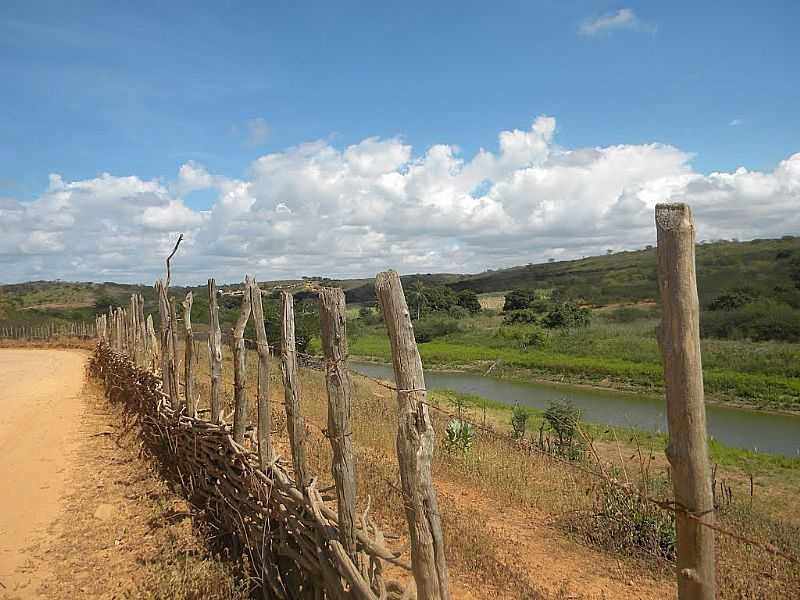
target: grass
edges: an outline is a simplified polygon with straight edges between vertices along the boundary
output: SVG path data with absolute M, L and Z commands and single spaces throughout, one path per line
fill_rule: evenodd
M 636 585 L 666 586 L 649 597 L 663 597 L 671 587 L 670 564 L 641 552 L 617 535 L 598 527 L 597 502 L 603 492 L 596 480 L 546 457 L 530 454 L 490 435 L 478 433 L 470 452 L 449 454 L 437 444 L 433 465 L 447 545 L 447 557 L 456 598 L 463 587 L 488 597 L 581 598 L 581 591 L 553 593 L 551 569 L 526 563 L 528 552 L 560 553 L 559 569 L 569 572 L 572 559 L 587 561 L 610 573 L 625 572 L 624 589 L 632 578 Z M 721 525 L 776 544 L 795 554 L 800 553 L 800 525 L 794 504 L 800 470 L 796 461 L 713 446 L 712 455 L 720 465 L 717 476 L 733 489 L 733 501 L 722 506 L 719 515 Z M 359 511 L 371 496 L 373 514 L 384 531 L 400 536 L 392 544 L 406 544 L 406 528 L 395 453 L 396 407 L 392 393 L 366 378 L 353 376 L 353 436 L 356 459 Z M 800 572 L 762 551 L 743 546 L 728 538 L 717 538 L 719 598 L 792 597 L 800 588 Z M 638 477 L 640 460 L 647 460 L 650 480 L 664 480 L 663 436 L 586 425 L 607 468 L 623 469 L 631 478 Z M 302 407 L 308 426 L 307 454 L 312 473 L 320 477 L 320 488 L 330 484 L 331 447 L 321 431 L 326 425 L 327 406 L 324 373 L 302 368 Z M 452 412 L 456 401 L 462 401 L 469 417 L 507 431 L 510 423 L 510 407 L 478 397 L 439 391 L 431 392 L 430 401 Z M 271 376 L 271 395 L 277 423 L 283 424 L 280 373 L 275 364 Z M 207 361 L 199 360 L 198 387 L 202 406 L 208 405 Z M 224 380 L 226 415 L 231 409 L 231 359 L 226 350 Z M 248 353 L 249 381 L 247 387 L 251 399 L 255 397 L 255 355 Z M 442 439 L 448 418 L 432 410 L 431 415 L 438 440 Z M 750 499 L 746 471 L 755 472 L 756 496 Z M 527 431 L 536 430 L 542 413 L 532 409 Z M 287 456 L 285 430 L 276 435 L 280 454 Z M 552 527 L 567 541 L 552 542 Z M 583 549 L 579 543 L 588 544 L 598 550 Z M 511 559 L 508 548 L 516 548 Z
M 648 393 L 660 393 L 663 389 L 663 373 L 660 355 L 655 337 L 655 320 L 648 318 L 625 324 L 613 323 L 598 315 L 591 326 L 585 329 L 550 332 L 543 347 L 521 349 L 520 344 L 529 329 L 526 325 L 503 325 L 500 316 L 491 314 L 463 320 L 459 332 L 419 345 L 420 355 L 428 367 L 482 371 L 496 361 L 501 368 L 495 372 L 522 379 L 546 379 L 576 383 L 584 383 Z M 702 340 L 705 390 L 711 400 L 776 410 L 800 411 L 800 344 L 720 340 Z M 376 327 L 350 342 L 351 355 L 387 362 L 390 358 L 390 348 L 385 333 Z

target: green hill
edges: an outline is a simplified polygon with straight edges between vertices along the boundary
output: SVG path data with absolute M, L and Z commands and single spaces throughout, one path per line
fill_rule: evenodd
M 656 276 L 656 250 L 651 247 L 643 250 L 622 252 L 576 260 L 533 264 L 470 275 L 448 274 L 420 274 L 403 276 L 404 284 L 420 279 L 427 285 L 447 285 L 455 290 L 470 289 L 479 293 L 498 292 L 519 288 L 556 290 L 560 295 L 598 305 L 655 300 L 658 294 Z M 723 241 L 697 245 L 698 280 L 701 302 L 705 305 L 722 292 L 735 287 L 747 286 L 765 295 L 793 285 L 791 275 L 800 257 L 800 237 L 786 236 L 780 239 L 739 242 Z M 157 313 L 151 286 L 105 283 L 36 281 L 25 283 L 0 286 L 0 324 L 34 325 L 46 320 L 91 320 L 98 309 L 111 304 L 126 304 L 134 291 L 145 295 L 147 312 Z M 375 302 L 372 279 L 337 280 L 317 278 L 308 278 L 344 288 L 350 303 Z M 172 287 L 174 294 L 182 297 L 191 288 L 195 293 L 197 323 L 207 322 L 205 284 L 194 288 Z M 265 286 L 301 282 L 297 281 L 263 282 Z M 220 285 L 222 289 L 236 287 L 238 283 Z

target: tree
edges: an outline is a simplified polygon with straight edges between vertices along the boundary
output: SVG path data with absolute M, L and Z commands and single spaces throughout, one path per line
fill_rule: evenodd
M 503 309 L 503 311 L 507 311 L 527 309 L 535 298 L 535 292 L 532 290 L 526 290 L 516 289 L 506 294 Z
M 745 288 L 737 288 L 730 291 L 723 293 L 712 300 L 708 307 L 709 311 L 716 311 L 720 310 L 727 311 L 731 311 L 751 303 L 755 300 L 758 295 L 755 291 Z
M 570 328 L 585 327 L 589 325 L 591 320 L 591 311 L 587 308 L 580 307 L 576 304 L 572 302 L 563 302 L 552 309 L 544 318 L 542 324 L 546 327 L 551 329 L 560 328 Z
M 457 305 L 467 309 L 472 315 L 481 311 L 481 306 L 477 295 L 473 290 L 465 289 L 457 293 Z
M 409 305 L 413 306 L 416 313 L 416 320 L 420 319 L 422 311 L 426 301 L 425 286 L 421 280 L 417 279 L 412 284 L 407 293 Z

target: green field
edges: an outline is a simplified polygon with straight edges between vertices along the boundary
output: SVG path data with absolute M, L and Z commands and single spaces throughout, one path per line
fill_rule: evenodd
M 459 321 L 459 331 L 419 345 L 421 356 L 427 367 L 484 371 L 496 362 L 492 375 L 524 379 L 543 379 L 604 386 L 659 394 L 663 388 L 661 360 L 655 336 L 655 320 L 648 318 L 625 324 L 613 323 L 598 310 L 592 322 L 588 328 L 550 331 L 542 345 L 535 348 L 520 348 L 529 328 L 524 325 L 503 325 L 500 315 L 472 317 Z M 782 342 L 761 342 L 707 339 L 702 342 L 705 387 L 710 400 L 747 404 L 760 408 L 800 411 L 800 345 Z M 388 340 L 380 326 L 372 326 L 350 341 L 351 355 L 384 361 L 390 358 Z

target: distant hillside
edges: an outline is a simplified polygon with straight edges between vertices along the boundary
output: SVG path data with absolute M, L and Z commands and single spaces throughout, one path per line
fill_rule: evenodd
M 622 252 L 577 260 L 535 264 L 485 272 L 477 275 L 467 275 L 441 282 L 430 275 L 411 275 L 402 277 L 405 284 L 420 279 L 426 284 L 443 283 L 456 290 L 470 289 L 479 293 L 507 291 L 513 289 L 555 289 L 562 295 L 599 305 L 657 299 L 656 249 L 651 247 L 643 250 Z M 792 285 L 789 279 L 790 263 L 794 257 L 800 257 L 800 237 L 786 236 L 780 239 L 739 242 L 723 241 L 698 245 L 696 251 L 699 294 L 704 305 L 722 291 L 738 286 L 749 286 L 766 293 L 772 292 L 775 286 Z M 375 300 L 372 284 L 347 291 L 348 301 L 362 302 Z
M 428 274 L 406 275 L 402 278 L 405 285 L 421 279 L 426 285 L 446 285 L 456 290 L 471 289 L 479 293 L 504 291 L 517 288 L 554 289 L 561 294 L 598 305 L 656 299 L 658 295 L 656 276 L 656 251 L 653 247 L 642 250 L 616 253 L 577 260 L 527 265 L 470 275 L 446 274 Z M 717 242 L 697 245 L 697 258 L 699 289 L 702 303 L 706 304 L 721 292 L 737 286 L 748 286 L 768 295 L 778 286 L 789 286 L 791 264 L 794 258 L 800 258 L 800 237 L 786 236 L 780 239 L 743 242 Z M 27 283 L 0 286 L 0 323 L 33 324 L 50 319 L 74 320 L 92 319 L 97 309 L 110 303 L 116 305 L 127 304 L 131 293 L 144 293 L 147 312 L 157 313 L 152 287 L 126 284 L 35 281 Z M 375 300 L 373 280 L 365 278 L 344 280 L 324 279 L 323 284 L 342 287 L 351 303 L 371 302 Z M 198 323 L 207 322 L 203 308 L 207 301 L 204 285 L 191 288 L 172 287 L 175 296 L 183 296 L 189 288 L 195 292 Z M 296 280 L 263 282 L 264 286 L 301 282 Z M 222 285 L 223 290 L 237 285 Z

